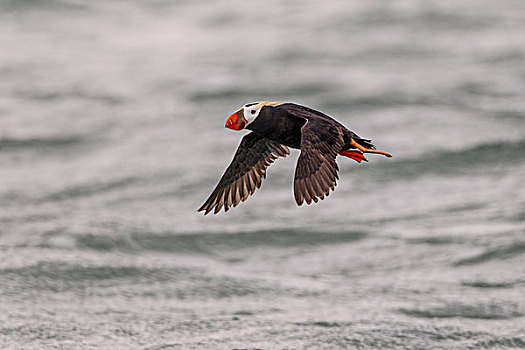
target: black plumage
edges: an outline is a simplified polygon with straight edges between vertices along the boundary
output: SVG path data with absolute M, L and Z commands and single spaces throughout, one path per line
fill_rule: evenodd
M 363 153 L 378 153 L 391 156 L 387 153 L 376 150 L 370 140 L 363 139 L 335 120 L 321 112 L 293 103 L 281 103 L 260 102 L 243 106 L 258 113 L 257 117 L 245 127 L 252 131 L 243 138 L 232 161 L 212 193 L 206 201 L 198 210 L 208 214 L 212 209 L 216 215 L 222 208 L 226 211 L 244 201 L 260 187 L 268 166 L 279 157 L 286 157 L 289 153 L 289 147 L 299 149 L 301 153 L 297 162 L 294 183 L 294 195 L 297 204 L 316 202 L 325 198 L 335 187 L 338 179 L 336 158 L 338 154 L 347 156 L 357 161 L 366 160 Z M 245 113 L 242 108 L 238 113 Z
M 235 207 L 242 201 L 244 201 L 251 195 L 261 186 L 262 180 L 266 175 L 266 169 L 270 165 L 279 157 L 286 157 L 290 152 L 288 147 L 252 132 L 244 136 L 229 167 L 228 167 L 214 190 L 205 203 L 198 209 L 208 214 L 213 208 L 216 215 L 223 206 L 226 213 L 231 206 Z

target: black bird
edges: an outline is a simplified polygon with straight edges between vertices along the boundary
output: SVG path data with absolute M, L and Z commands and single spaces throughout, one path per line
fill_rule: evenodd
M 268 166 L 280 157 L 286 157 L 289 153 L 289 147 L 301 150 L 295 171 L 294 192 L 296 203 L 300 206 L 304 201 L 308 204 L 322 200 L 335 188 L 338 175 L 337 155 L 345 156 L 358 162 L 367 161 L 363 153 L 374 153 L 392 157 L 387 153 L 376 149 L 369 139 L 363 139 L 332 118 L 319 111 L 295 103 L 259 101 L 247 104 L 227 118 L 225 127 L 235 130 L 249 129 L 253 131 L 244 136 L 231 163 L 207 200 L 197 211 L 204 211 L 206 216 L 212 209 L 216 215 L 224 206 L 224 212 L 244 201 L 260 187 Z

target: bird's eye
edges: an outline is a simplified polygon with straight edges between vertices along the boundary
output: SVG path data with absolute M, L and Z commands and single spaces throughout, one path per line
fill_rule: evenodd
M 255 110 L 251 110 L 251 113 L 252 115 L 256 113 L 256 111 Z

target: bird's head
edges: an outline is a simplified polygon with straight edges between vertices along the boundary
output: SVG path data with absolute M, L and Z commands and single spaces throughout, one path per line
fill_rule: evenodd
M 259 102 L 255 102 L 246 104 L 240 109 L 228 117 L 225 124 L 225 127 L 234 130 L 242 130 L 256 118 L 259 114 L 262 108 L 267 105 L 274 106 L 284 103 L 281 102 L 257 101 Z

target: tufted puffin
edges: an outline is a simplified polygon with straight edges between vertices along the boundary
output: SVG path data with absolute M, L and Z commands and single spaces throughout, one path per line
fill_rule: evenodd
M 363 153 L 377 153 L 391 158 L 390 154 L 376 149 L 369 139 L 364 139 L 324 113 L 295 103 L 259 101 L 247 104 L 227 118 L 225 127 L 234 130 L 248 129 L 252 131 L 243 137 L 233 159 L 210 196 L 198 210 L 206 214 L 213 210 L 216 215 L 224 206 L 225 212 L 245 200 L 259 188 L 266 175 L 266 170 L 278 157 L 285 157 L 290 153 L 289 148 L 300 149 L 300 154 L 296 166 L 294 184 L 294 194 L 297 205 L 301 206 L 303 202 L 310 204 L 329 195 L 330 190 L 334 190 L 338 176 L 337 155 L 345 156 L 358 162 L 367 161 Z

